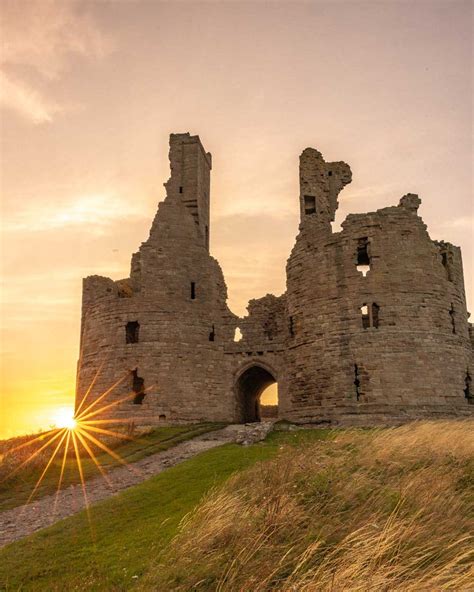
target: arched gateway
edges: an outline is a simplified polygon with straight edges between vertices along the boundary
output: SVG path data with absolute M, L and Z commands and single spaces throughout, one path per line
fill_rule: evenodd
M 237 400 L 239 419 L 241 423 L 259 422 L 261 419 L 260 396 L 266 388 L 277 381 L 275 373 L 267 367 L 260 364 L 254 364 L 240 372 L 236 380 L 235 389 Z

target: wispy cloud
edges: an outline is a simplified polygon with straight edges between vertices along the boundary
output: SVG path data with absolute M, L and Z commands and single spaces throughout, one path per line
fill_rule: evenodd
M 46 98 L 32 88 L 19 81 L 15 81 L 11 78 L 7 77 L 3 72 L 0 72 L 0 104 L 5 107 L 16 111 L 36 124 L 38 124 L 52 121 L 53 115 L 60 110 L 59 106 L 51 100 Z
M 117 222 L 125 219 L 129 222 L 143 219 L 147 214 L 135 202 L 131 202 L 123 197 L 112 193 L 89 195 L 78 195 L 70 199 L 68 203 L 59 206 L 55 204 L 47 205 L 43 203 L 39 206 L 34 203 L 10 216 L 2 224 L 2 231 L 7 232 L 14 232 L 23 231 L 34 232 L 54 230 L 70 227 L 87 227 L 93 234 L 102 234 L 111 226 Z
M 1 49 L 0 105 L 6 108 L 12 109 L 35 124 L 51 122 L 55 114 L 64 109 L 49 94 L 39 90 L 37 83 L 38 77 L 44 81 L 56 80 L 69 68 L 71 59 L 74 55 L 89 59 L 100 59 L 111 50 L 111 41 L 99 28 L 91 16 L 77 0 L 2 0 Z

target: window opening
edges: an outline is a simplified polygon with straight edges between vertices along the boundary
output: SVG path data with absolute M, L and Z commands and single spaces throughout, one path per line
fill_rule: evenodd
M 181 185 L 179 188 L 179 193 L 182 194 L 183 192 L 183 188 Z
M 451 320 L 452 329 L 452 333 L 455 334 L 456 334 L 456 327 L 455 316 L 456 314 L 454 309 L 453 304 L 451 304 L 451 308 L 449 312 Z
M 472 379 L 468 371 L 466 373 L 465 380 L 465 384 L 464 393 L 465 397 L 467 400 L 468 404 L 474 404 L 474 394 L 473 394 L 471 389 Z
M 375 329 L 379 327 L 379 311 L 380 307 L 375 303 L 373 303 L 372 306 L 372 325 Z
M 210 342 L 214 342 L 215 340 L 215 327 L 216 326 L 212 325 L 212 329 L 210 333 L 209 334 L 209 340 Z
M 362 325 L 364 329 L 372 327 L 373 328 L 379 328 L 379 315 L 380 307 L 375 302 L 370 305 L 364 304 L 360 307 L 361 315 Z
M 294 337 L 295 335 L 294 323 L 294 319 L 293 316 L 290 316 L 289 319 L 289 332 L 291 337 Z
M 357 265 L 370 265 L 370 258 L 368 252 L 368 243 L 369 245 L 368 237 L 358 238 L 357 253 Z
M 354 383 L 356 395 L 356 400 L 359 401 L 360 399 L 360 381 L 358 365 L 356 363 L 354 366 Z
M 138 375 L 138 368 L 132 371 L 132 389 L 135 394 L 133 401 L 134 404 L 142 404 L 145 397 L 144 379 Z
M 365 303 L 360 309 L 361 311 L 362 325 L 364 329 L 369 328 L 370 326 L 370 322 L 369 311 L 368 307 Z
M 131 321 L 126 324 L 125 328 L 126 336 L 126 344 L 138 343 L 139 339 L 139 333 L 140 325 L 138 321 Z
M 234 342 L 238 342 L 242 340 L 243 336 L 241 331 L 239 327 L 238 326 L 235 330 L 234 337 Z
M 191 293 L 190 295 L 192 300 L 196 299 L 196 284 L 195 282 L 191 282 Z
M 361 272 L 364 277 L 365 277 L 370 269 L 370 257 L 368 251 L 369 242 L 368 237 L 363 237 L 358 239 L 357 252 L 357 261 L 356 265 L 357 271 Z
M 315 196 L 309 195 L 304 195 L 304 203 L 305 215 L 311 215 L 316 213 L 316 200 Z

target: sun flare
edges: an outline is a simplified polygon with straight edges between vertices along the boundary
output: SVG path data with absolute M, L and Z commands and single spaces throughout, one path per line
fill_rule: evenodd
M 71 430 L 75 429 L 77 425 L 77 421 L 74 416 L 74 410 L 70 408 L 62 408 L 57 410 L 54 416 L 54 422 L 57 428 L 65 428 Z
M 115 401 L 99 405 L 111 392 L 129 376 L 127 372 L 92 402 L 86 405 L 86 400 L 98 377 L 102 366 L 100 366 L 77 408 L 67 407 L 58 407 L 51 418 L 53 423 L 50 430 L 28 440 L 11 449 L 10 453 L 37 444 L 37 449 L 33 448 L 24 460 L 15 466 L 9 474 L 0 483 L 9 478 L 22 469 L 49 448 L 51 453 L 26 503 L 27 506 L 34 497 L 46 474 L 56 458 L 63 458 L 60 462 L 60 472 L 54 505 L 56 507 L 68 458 L 68 452 L 72 453 L 79 474 L 90 527 L 92 533 L 92 527 L 89 514 L 89 505 L 81 455 L 85 452 L 85 456 L 91 459 L 104 479 L 108 482 L 108 477 L 93 449 L 96 447 L 123 465 L 129 464 L 120 455 L 112 449 L 102 440 L 101 436 L 110 436 L 124 440 L 133 440 L 132 436 L 104 427 L 110 424 L 118 424 L 122 421 L 112 418 L 96 418 L 106 411 L 135 396 L 133 391 Z M 154 387 L 150 386 L 148 390 Z

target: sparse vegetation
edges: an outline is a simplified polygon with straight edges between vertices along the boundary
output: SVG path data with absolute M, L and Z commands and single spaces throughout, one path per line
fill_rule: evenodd
M 18 437 L 0 441 L 0 512 L 26 502 L 51 456 L 54 446 L 49 447 L 39 452 L 50 436 L 50 431 L 41 434 Z M 95 434 L 98 439 L 116 452 L 127 462 L 134 462 L 144 457 L 170 448 L 181 442 L 210 431 L 221 428 L 224 424 L 205 423 L 191 425 L 162 427 L 158 428 L 138 429 L 132 424 L 119 425 L 109 429 L 120 433 L 123 437 Z M 58 454 L 52 463 L 36 494 L 34 499 L 56 491 L 61 470 L 62 454 Z M 78 483 L 80 478 L 72 442 L 69 447 L 63 478 L 63 487 Z M 105 471 L 117 466 L 119 462 L 91 443 L 90 446 Z M 98 469 L 81 446 L 81 453 L 84 475 L 86 479 L 99 475 Z M 19 470 L 21 464 L 29 459 L 32 459 Z
M 393 429 L 370 431 L 343 430 L 334 437 L 296 449 L 286 447 L 277 458 L 234 477 L 222 488 L 210 494 L 182 524 L 179 534 L 142 582 L 142 590 L 205 591 L 361 591 L 410 591 L 472 590 L 474 579 L 474 499 L 474 421 L 445 421 L 416 423 Z

